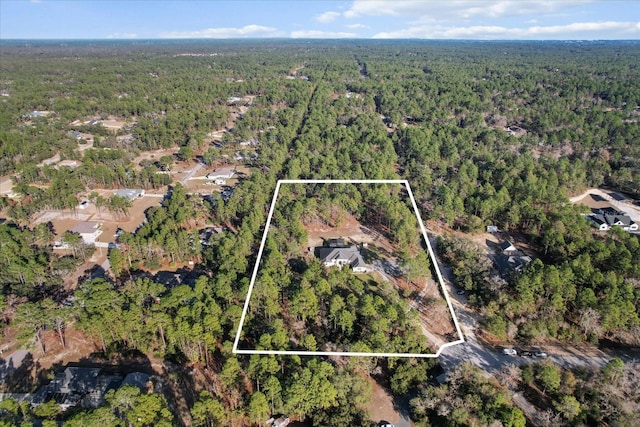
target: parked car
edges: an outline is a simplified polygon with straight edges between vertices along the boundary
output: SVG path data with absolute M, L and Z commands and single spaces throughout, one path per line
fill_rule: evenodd
M 533 355 L 534 354 L 530 351 L 523 351 L 519 354 L 523 357 L 532 357 Z
M 547 353 L 546 353 L 542 351 L 536 351 L 534 354 L 535 357 L 545 358 L 548 357 Z
M 505 348 L 502 350 L 503 354 L 512 356 L 516 356 L 517 355 L 517 351 L 515 349 L 511 348 Z
M 463 295 L 467 292 L 463 289 L 461 289 L 457 291 L 457 295 Z

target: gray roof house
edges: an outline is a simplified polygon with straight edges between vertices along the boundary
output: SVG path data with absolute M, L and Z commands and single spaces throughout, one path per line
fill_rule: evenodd
M 511 254 L 518 252 L 518 249 L 508 240 L 500 244 L 499 245 L 500 250 L 501 248 L 502 253 L 506 255 Z
M 618 212 L 614 214 L 596 214 L 588 215 L 587 219 L 591 221 L 593 225 L 601 231 L 607 231 L 615 226 L 622 227 L 626 231 L 636 231 L 640 228 L 637 223 L 633 222 L 630 216 Z
M 605 215 L 605 219 L 610 226 L 617 226 L 621 227 L 626 231 L 634 231 L 638 230 L 638 224 L 634 223 L 628 215 L 622 215 L 618 214 L 616 215 Z
M 600 214 L 589 215 L 588 217 L 596 228 L 597 228 L 601 231 L 605 231 L 609 230 L 610 226 L 609 225 L 605 219 L 604 215 Z
M 494 263 L 501 275 L 509 274 L 515 272 L 521 272 L 533 259 L 520 251 L 508 240 L 498 245 L 501 252 L 493 257 Z
M 499 271 L 503 275 L 514 271 L 519 272 L 523 271 L 526 266 L 532 261 L 531 257 L 520 254 L 521 255 L 498 255 L 494 257 L 494 262 Z
M 102 233 L 101 224 L 96 221 L 82 221 L 70 230 L 71 232 L 79 234 L 83 238 L 84 243 L 89 244 L 95 244 L 97 237 Z
M 360 253 L 359 248 L 355 245 L 346 245 L 342 239 L 330 239 L 328 246 L 318 248 L 317 253 L 322 262 L 325 267 L 329 267 L 336 266 L 340 268 L 346 265 L 350 266 L 354 272 L 359 273 L 370 271 L 371 267 L 367 264 L 365 262 Z
M 64 371 L 57 374 L 49 384 L 40 388 L 33 396 L 31 402 L 33 407 L 52 400 L 59 404 L 63 410 L 76 406 L 80 404 L 85 407 L 96 408 L 104 403 L 104 397 L 108 390 L 118 388 L 122 381 L 122 377 L 113 375 L 100 375 L 101 368 L 67 367 Z

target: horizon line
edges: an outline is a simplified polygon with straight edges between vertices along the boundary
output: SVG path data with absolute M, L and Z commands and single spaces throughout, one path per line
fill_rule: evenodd
M 112 37 L 58 38 L 54 37 L 46 38 L 22 38 L 16 37 L 6 38 L 0 37 L 0 41 L 204 41 L 208 40 L 225 41 L 246 41 L 267 40 L 316 41 L 454 41 L 477 42 L 584 42 L 613 41 L 628 42 L 640 42 L 640 38 L 578 38 L 574 39 L 570 38 L 549 39 L 525 38 L 520 39 L 500 38 L 493 39 L 473 38 L 385 38 L 363 37 L 345 37 L 333 38 L 329 37 L 325 38 L 319 37 L 284 37 L 172 37 L 150 37 L 146 38 L 142 37 L 128 37 L 120 38 Z

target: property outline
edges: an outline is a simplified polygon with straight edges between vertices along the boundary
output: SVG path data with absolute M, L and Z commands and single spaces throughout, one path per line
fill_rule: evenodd
M 232 350 L 232 354 L 242 354 L 318 356 L 385 357 L 437 358 L 445 348 L 465 342 L 458 320 L 454 312 L 439 266 L 422 220 L 414 197 L 409 184 L 408 180 L 376 180 L 348 179 L 344 180 L 328 179 L 282 179 L 277 182 L 258 253 L 237 331 Z M 407 190 L 410 199 L 439 282 L 453 320 L 459 339 L 441 345 L 436 353 L 388 353 L 366 352 L 326 351 L 280 350 L 256 350 L 238 349 L 241 334 L 260 263 L 280 188 L 282 184 L 403 184 Z

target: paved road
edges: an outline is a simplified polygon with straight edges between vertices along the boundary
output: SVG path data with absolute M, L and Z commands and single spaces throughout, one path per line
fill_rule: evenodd
M 503 354 L 500 348 L 493 348 L 485 345 L 477 339 L 475 333 L 478 328 L 478 315 L 464 305 L 465 296 L 455 295 L 455 290 L 449 281 L 447 284 L 456 314 L 465 339 L 464 343 L 443 349 L 439 359 L 442 366 L 447 370 L 465 361 L 469 362 L 477 366 L 485 372 L 487 376 L 495 376 L 506 364 L 514 364 L 519 366 L 543 359 L 532 357 L 511 356 Z M 589 346 L 579 346 L 564 345 L 553 348 L 549 346 L 541 346 L 548 355 L 548 359 L 560 366 L 567 368 L 590 367 L 601 367 L 607 364 L 613 357 L 619 357 L 625 362 L 640 360 L 640 351 L 631 350 L 621 351 L 609 351 L 605 352 Z M 526 415 L 530 419 L 539 420 L 540 415 L 536 407 L 519 393 L 513 393 L 512 397 L 514 402 Z M 446 282 L 452 271 L 447 268 L 441 268 Z
M 519 365 L 527 364 L 539 359 L 526 357 L 503 355 L 501 349 L 487 346 L 476 338 L 476 332 L 478 328 L 479 315 L 466 306 L 467 295 L 457 295 L 453 280 L 452 269 L 438 259 L 439 266 L 465 339 L 464 343 L 446 348 L 442 351 L 439 361 L 445 368 L 449 368 L 467 360 L 490 374 L 495 374 L 507 363 Z M 568 368 L 587 367 L 585 366 L 602 367 L 614 357 L 618 357 L 625 361 L 640 360 L 640 352 L 635 350 L 619 351 L 603 351 L 591 346 L 585 345 L 576 346 L 570 345 L 563 345 L 559 346 L 538 346 L 549 355 L 549 359 L 558 365 Z M 432 243 L 435 252 L 437 242 L 433 238 Z M 504 347 L 512 347 L 508 345 Z
M 445 368 L 449 368 L 467 360 L 490 374 L 495 374 L 507 363 L 519 365 L 527 364 L 541 359 L 534 357 L 508 356 L 501 353 L 501 349 L 488 346 L 478 340 L 475 334 L 478 329 L 478 315 L 463 304 L 465 296 L 457 296 L 449 284 L 455 312 L 465 338 L 465 343 L 446 348 L 442 351 L 439 361 Z M 549 355 L 548 359 L 560 366 L 568 368 L 587 367 L 602 367 L 615 357 L 619 357 L 624 361 L 640 360 L 640 351 L 635 350 L 615 351 L 604 351 L 588 345 L 566 345 L 550 346 L 543 345 L 538 346 Z M 512 347 L 508 345 L 504 347 Z

